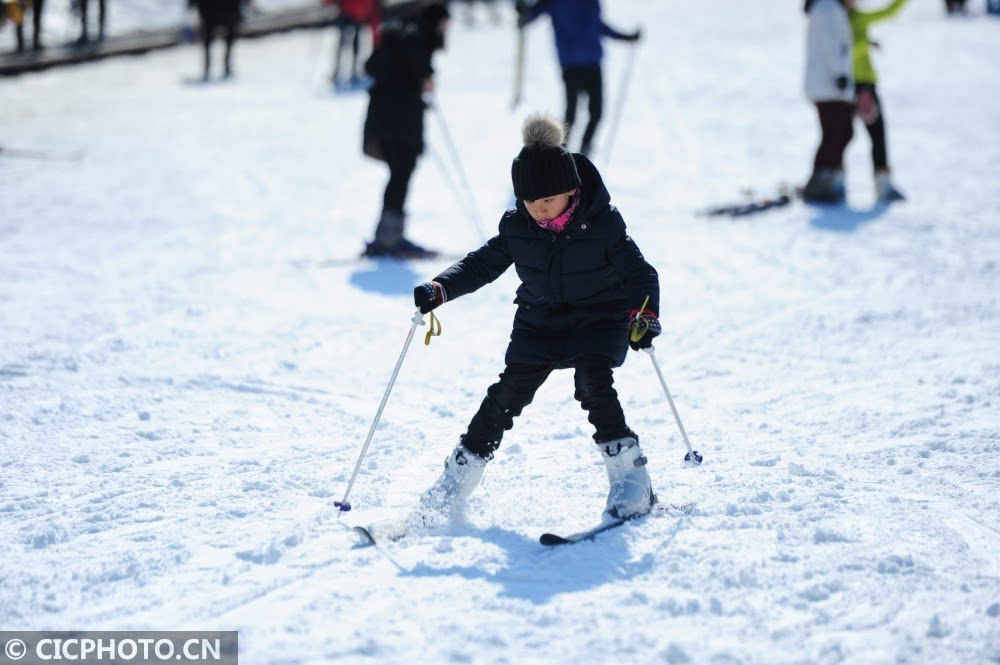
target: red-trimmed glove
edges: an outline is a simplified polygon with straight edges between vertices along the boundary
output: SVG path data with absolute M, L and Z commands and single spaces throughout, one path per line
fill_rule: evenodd
M 420 309 L 421 313 L 425 314 L 443 304 L 447 301 L 447 295 L 442 285 L 434 280 L 415 287 L 414 292 L 414 303 Z
M 640 315 L 639 310 L 633 310 L 630 317 L 630 321 L 628 326 L 629 344 L 632 349 L 636 351 L 651 347 L 654 338 L 661 333 L 661 326 L 655 313 L 648 311 L 643 311 Z M 637 341 L 633 341 L 633 332 L 639 337 Z

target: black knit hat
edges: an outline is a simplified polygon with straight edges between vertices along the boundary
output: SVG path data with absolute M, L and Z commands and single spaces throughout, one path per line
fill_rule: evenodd
M 582 185 L 572 154 L 562 147 L 565 134 L 562 124 L 549 116 L 542 114 L 535 114 L 526 119 L 522 128 L 524 146 L 517 157 L 512 162 L 511 173 L 515 197 L 520 200 L 531 201 L 570 191 Z

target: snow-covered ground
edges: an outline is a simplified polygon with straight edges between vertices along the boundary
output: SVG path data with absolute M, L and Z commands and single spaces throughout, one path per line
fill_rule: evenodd
M 513 308 L 514 274 L 442 309 L 443 337 L 413 346 L 353 493 L 355 511 L 338 520 L 332 503 L 343 491 L 409 325 L 412 286 L 445 266 L 437 263 L 381 264 L 351 261 L 374 225 L 386 173 L 358 151 L 365 98 L 327 93 L 333 35 L 308 31 L 238 44 L 233 83 L 187 86 L 201 62 L 194 46 L 0 81 L 5 146 L 86 152 L 80 161 L 0 160 L 0 629 L 239 629 L 246 663 L 928 663 L 1000 663 L 1000 141 L 1000 70 L 994 67 L 999 23 L 980 17 L 947 21 L 938 1 L 914 0 L 897 21 L 874 27 L 895 177 L 910 201 L 873 209 L 867 137 L 861 126 L 849 153 L 849 209 L 788 208 L 737 221 L 698 218 L 697 208 L 805 177 L 817 139 L 816 119 L 801 94 L 803 16 L 798 0 L 783 0 L 771 8 L 729 0 L 675 3 L 620 0 L 605 7 L 608 22 L 646 27 L 611 165 L 597 154 L 613 197 L 663 284 L 660 361 L 704 466 L 682 468 L 683 447 L 647 358 L 634 354 L 615 375 L 631 426 L 641 434 L 658 495 L 675 509 L 583 544 L 552 550 L 537 545 L 540 532 L 588 527 L 599 518 L 607 483 L 568 372 L 554 374 L 506 438 L 463 522 L 449 531 L 377 549 L 357 549 L 348 525 L 398 515 L 431 483 L 501 366 Z M 512 29 L 457 23 L 438 65 L 440 101 L 487 224 L 494 226 L 509 195 L 509 168 L 524 111 L 563 105 L 548 25 L 531 28 L 526 105 L 510 112 Z M 429 154 L 418 169 L 410 202 L 413 238 L 456 254 L 478 246 L 472 211 L 459 205 Z M 628 47 L 607 45 L 608 132 Z M 447 160 L 437 118 L 428 115 L 429 144 Z

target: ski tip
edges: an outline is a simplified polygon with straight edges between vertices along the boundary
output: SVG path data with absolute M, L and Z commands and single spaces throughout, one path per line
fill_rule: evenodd
M 360 536 L 361 540 L 358 547 L 375 546 L 375 540 L 367 528 L 360 526 L 356 526 L 352 529 Z
M 572 543 L 569 539 L 550 533 L 545 533 L 540 536 L 539 540 L 542 545 L 547 546 L 552 546 Z

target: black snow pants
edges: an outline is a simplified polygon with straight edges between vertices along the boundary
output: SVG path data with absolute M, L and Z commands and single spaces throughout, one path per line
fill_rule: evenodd
M 581 93 L 585 93 L 588 98 L 588 122 L 583 135 L 580 152 L 586 155 L 590 154 L 592 141 L 603 112 L 603 93 L 602 72 L 600 66 L 589 66 L 587 67 L 568 67 L 563 70 L 563 79 L 565 86 L 566 100 L 565 123 L 569 131 L 575 122 L 578 98 Z
M 390 177 L 385 190 L 383 200 L 383 209 L 389 209 L 402 214 L 408 193 L 409 184 L 414 171 L 419 153 L 416 148 L 404 142 L 392 140 L 382 140 L 381 145 L 385 160 L 389 167 Z
M 81 34 L 81 39 L 86 40 L 88 36 L 88 6 L 91 0 L 81 0 L 80 4 Z M 106 0 L 98 0 L 98 14 L 99 38 L 103 39 L 105 32 Z
M 33 23 L 33 47 L 36 51 L 42 49 L 41 34 L 41 21 L 44 5 L 44 0 L 34 0 L 33 5 L 32 17 Z
M 225 47 L 224 62 L 224 70 L 227 75 L 231 73 L 231 60 L 232 48 L 237 36 L 237 31 L 241 16 L 237 13 L 229 16 L 216 14 L 210 11 L 202 10 L 200 15 L 204 54 L 204 75 L 207 79 L 210 73 L 211 53 L 211 46 L 215 32 L 219 29 L 224 30 Z
M 830 101 L 826 102 L 816 102 L 822 134 L 822 139 L 814 160 L 814 172 L 820 169 L 842 169 L 844 152 L 853 135 L 853 124 L 854 106 L 848 102 L 840 101 Z
M 513 421 L 532 400 L 536 392 L 556 366 L 543 364 L 510 364 L 500 375 L 500 380 L 489 388 L 486 396 L 461 440 L 464 447 L 483 458 L 490 459 L 499 446 L 505 431 L 513 428 Z M 575 398 L 588 413 L 588 419 L 595 428 L 594 440 L 598 442 L 607 441 L 626 436 L 635 436 L 627 426 L 622 408 L 613 385 L 613 376 L 610 360 L 602 356 L 584 356 L 574 362 Z
M 864 90 L 868 90 L 872 96 L 878 109 L 877 119 L 871 124 L 864 124 L 871 139 L 873 167 L 877 171 L 883 171 L 888 169 L 884 114 L 884 110 L 877 94 L 875 84 L 856 84 L 858 96 Z

